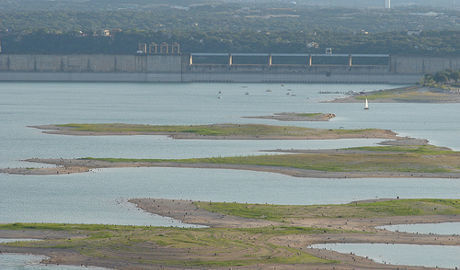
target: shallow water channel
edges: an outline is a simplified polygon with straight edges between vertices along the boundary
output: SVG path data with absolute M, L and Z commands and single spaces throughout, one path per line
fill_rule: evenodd
M 391 231 L 395 231 L 413 233 L 428 234 L 451 235 L 460 235 L 460 222 L 447 222 L 445 223 L 438 223 L 416 224 L 405 224 L 385 226 L 377 227 Z
M 436 267 L 451 268 L 460 267 L 460 246 L 446 246 L 424 245 L 394 244 L 371 244 L 351 243 L 349 244 L 323 244 L 313 245 L 314 248 L 333 250 L 342 253 L 348 253 L 352 252 L 358 256 L 367 257 L 377 262 L 398 265 L 408 265 L 432 267 Z
M 39 263 L 48 257 L 28 254 L 20 254 L 2 253 L 0 256 L 0 266 L 2 270 L 81 270 L 85 269 L 92 270 L 109 270 L 106 268 L 95 267 L 77 266 L 53 265 L 47 265 Z M 36 239 L 4 239 L 0 238 L 0 243 L 4 243 L 20 241 L 36 241 Z

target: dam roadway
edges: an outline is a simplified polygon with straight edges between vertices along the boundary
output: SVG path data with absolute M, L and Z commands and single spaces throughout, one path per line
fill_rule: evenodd
M 447 69 L 460 69 L 460 57 L 395 56 L 385 55 L 357 54 L 294 54 L 193 53 L 178 55 L 24 55 L 0 54 L 0 81 L 76 81 L 99 82 L 248 82 L 261 83 L 267 82 L 286 83 L 380 83 L 408 84 L 417 82 L 427 73 L 433 73 Z

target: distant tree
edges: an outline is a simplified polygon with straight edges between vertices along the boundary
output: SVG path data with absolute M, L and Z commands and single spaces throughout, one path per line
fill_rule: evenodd
M 454 82 L 458 82 L 460 78 L 460 70 L 456 71 L 452 70 L 447 70 L 447 73 L 446 71 L 449 80 Z
M 437 72 L 434 76 L 434 81 L 436 81 L 438 83 L 445 83 L 449 81 L 449 79 L 446 71 L 441 71 L 443 72 Z

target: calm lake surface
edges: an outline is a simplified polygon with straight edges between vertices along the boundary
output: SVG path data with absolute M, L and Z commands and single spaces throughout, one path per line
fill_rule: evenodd
M 430 234 L 430 233 L 434 234 L 447 235 L 460 235 L 460 222 L 447 222 L 445 223 L 440 223 L 418 224 L 408 224 L 394 225 L 378 227 L 391 231 L 394 231 L 414 233 Z
M 311 247 L 323 249 L 323 248 L 343 253 L 348 253 L 352 252 L 357 255 L 365 257 L 366 256 L 375 261 L 381 263 L 386 263 L 398 265 L 411 265 L 433 267 L 454 268 L 460 266 L 460 246 L 446 246 L 424 245 L 394 244 L 354 244 L 324 244 L 314 245 Z
M 41 256 L 26 254 L 13 254 L 9 253 L 7 254 L 0 254 L 0 265 L 2 270 L 81 270 L 85 269 L 92 270 L 105 270 L 108 268 L 92 267 L 68 266 L 49 265 L 39 264 L 42 260 L 48 258 L 45 256 Z M 0 243 L 5 243 L 21 241 L 35 241 L 35 239 L 4 239 L 0 238 Z
M 432 143 L 460 150 L 460 107 L 456 104 L 370 104 L 371 110 L 363 111 L 363 104 L 336 104 L 319 102 L 340 96 L 339 94 L 325 95 L 318 92 L 365 91 L 398 87 L 394 85 L 326 84 L 211 84 L 73 83 L 0 83 L 0 167 L 31 167 L 44 165 L 19 161 L 31 157 L 74 158 L 91 156 L 100 157 L 175 158 L 244 155 L 260 154 L 260 150 L 297 148 L 312 149 L 350 147 L 376 144 L 381 140 L 341 140 L 315 141 L 175 140 L 162 136 L 105 136 L 97 137 L 50 135 L 26 126 L 43 124 L 86 123 L 200 124 L 223 123 L 260 123 L 325 128 L 380 128 L 391 129 L 403 135 L 430 139 Z M 457 198 L 460 180 L 443 179 L 311 179 L 259 172 L 202 169 L 158 168 L 102 169 L 91 173 L 54 176 L 24 176 L 0 174 L 0 222 L 72 222 L 151 225 L 183 225 L 176 221 L 139 211 L 125 200 L 134 197 L 150 197 L 290 204 L 345 203 L 354 200 L 378 198 L 416 198 L 420 197 Z M 314 112 L 335 113 L 337 117 L 328 122 L 287 122 L 259 119 L 246 119 L 242 116 L 270 115 L 278 112 Z M 216 97 L 219 91 L 223 92 L 221 100 Z
M 65 158 L 98 157 L 175 158 L 247 155 L 260 154 L 259 150 L 296 148 L 315 149 L 376 145 L 380 140 L 297 141 L 271 141 L 175 140 L 162 136 L 109 136 L 93 137 L 50 135 L 26 126 L 34 125 L 76 123 L 131 123 L 173 125 L 180 124 L 246 123 L 257 123 L 324 128 L 381 128 L 394 130 L 401 135 L 428 139 L 434 144 L 460 150 L 460 106 L 453 104 L 370 104 L 370 111 L 363 111 L 363 104 L 336 104 L 319 102 L 340 96 L 339 94 L 323 95 L 318 92 L 366 91 L 399 87 L 395 85 L 321 84 L 239 84 L 153 84 L 131 83 L 0 83 L 0 167 L 33 167 L 46 165 L 25 163 L 19 160 L 36 157 Z M 21 222 L 49 222 L 94 223 L 175 226 L 190 226 L 174 220 L 145 213 L 126 202 L 128 198 L 139 197 L 290 204 L 344 203 L 355 200 L 381 198 L 459 198 L 460 180 L 446 179 L 329 179 L 299 178 L 269 173 L 229 170 L 165 168 L 123 168 L 98 170 L 92 173 L 52 176 L 25 176 L 0 174 L 0 223 Z M 279 112 L 314 112 L 335 113 L 337 117 L 328 122 L 286 122 L 257 119 L 244 119 L 243 116 L 271 115 Z M 222 99 L 216 98 L 219 91 L 223 92 Z

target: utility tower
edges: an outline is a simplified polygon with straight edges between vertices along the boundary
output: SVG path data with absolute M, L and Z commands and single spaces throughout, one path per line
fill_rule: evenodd
M 391 0 L 384 0 L 385 9 L 391 9 Z

